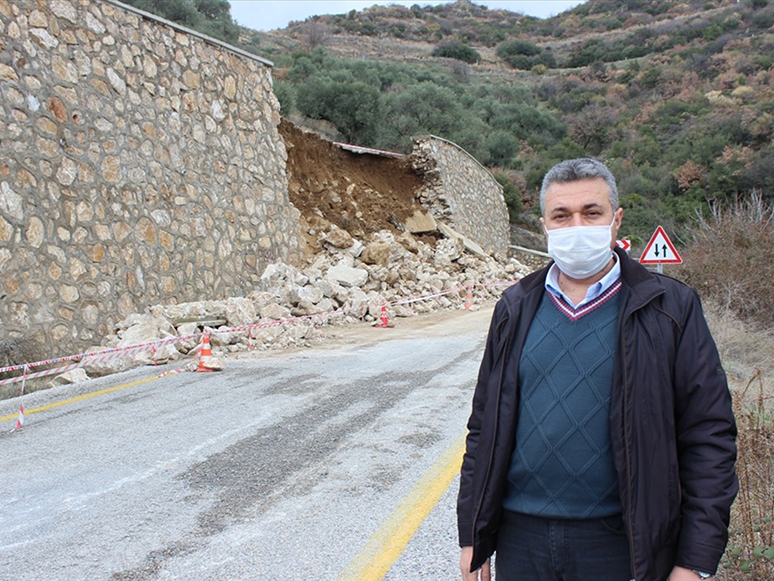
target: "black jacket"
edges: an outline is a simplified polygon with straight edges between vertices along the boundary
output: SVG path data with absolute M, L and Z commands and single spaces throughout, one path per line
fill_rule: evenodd
M 666 578 L 674 565 L 714 573 L 727 544 L 730 507 L 739 487 L 735 473 L 736 429 L 726 378 L 695 291 L 676 280 L 649 271 L 616 248 L 621 264 L 622 283 L 610 418 L 610 433 L 635 581 L 660 581 Z M 475 391 L 458 496 L 458 521 L 460 546 L 474 546 L 472 570 L 479 568 L 495 549 L 505 487 L 514 443 L 519 398 L 518 363 L 508 365 L 510 352 L 520 353 L 544 291 L 547 268 L 529 275 L 505 291 L 495 308 Z

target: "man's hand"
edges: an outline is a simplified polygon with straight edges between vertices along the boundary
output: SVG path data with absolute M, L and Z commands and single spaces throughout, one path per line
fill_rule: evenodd
M 470 569 L 473 553 L 473 547 L 463 547 L 461 551 L 460 567 L 463 581 L 491 581 L 491 572 L 490 561 L 488 558 L 479 570 L 471 572 Z
M 672 571 L 667 580 L 668 581 L 698 581 L 700 578 L 696 573 L 691 570 L 681 567 L 675 566 Z

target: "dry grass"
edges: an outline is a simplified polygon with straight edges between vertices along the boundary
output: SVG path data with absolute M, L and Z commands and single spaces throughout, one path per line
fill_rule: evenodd
M 768 328 L 749 320 L 744 321 L 730 303 L 709 300 L 704 302 L 706 315 L 719 349 L 734 398 L 734 410 L 739 430 L 737 471 L 740 484 L 740 491 L 732 508 L 729 544 L 716 577 L 722 581 L 771 581 L 774 577 L 774 415 L 774 333 Z
M 698 218 L 693 244 L 683 252 L 685 264 L 680 276 L 699 291 L 705 303 L 705 312 L 720 352 L 734 398 L 734 408 L 738 429 L 738 453 L 737 468 L 740 490 L 731 512 L 728 547 L 718 573 L 718 579 L 725 581 L 774 581 L 774 415 L 774 334 L 771 329 L 774 322 L 774 213 L 771 199 L 754 192 L 729 205 L 713 205 L 708 216 Z
M 739 430 L 737 471 L 741 490 L 732 509 L 729 543 L 717 578 L 723 580 L 734 580 L 771 581 L 774 577 L 774 423 L 766 405 L 771 399 L 771 391 L 764 386 L 763 376 L 761 370 L 756 370 L 743 390 L 734 392 L 734 409 Z

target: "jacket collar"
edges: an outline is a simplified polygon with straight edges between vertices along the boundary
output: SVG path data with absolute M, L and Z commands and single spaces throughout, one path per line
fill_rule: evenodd
M 614 250 L 620 259 L 621 267 L 621 277 L 624 287 L 628 289 L 629 298 L 628 305 L 625 309 L 627 313 L 636 310 L 657 296 L 663 293 L 665 289 L 663 284 L 658 275 L 644 267 L 638 262 L 628 257 L 625 251 L 617 247 Z

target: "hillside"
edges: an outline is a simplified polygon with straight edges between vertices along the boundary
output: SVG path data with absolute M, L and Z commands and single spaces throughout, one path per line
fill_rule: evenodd
M 681 235 L 693 212 L 711 201 L 729 201 L 757 189 L 768 199 L 774 189 L 774 92 L 774 28 L 774 5 L 765 0 L 662 2 L 593 0 L 546 21 L 486 8 L 464 0 L 434 7 L 375 7 L 338 16 L 319 16 L 258 37 L 262 53 L 275 61 L 275 88 L 286 116 L 310 127 L 323 127 L 328 137 L 391 150 L 407 151 L 411 134 L 434 133 L 460 144 L 514 187 L 510 202 L 513 221 L 528 223 L 541 176 L 552 163 L 569 156 L 592 155 L 606 160 L 619 178 L 623 202 L 628 209 L 627 234 L 636 241 L 646 238 L 658 222 Z
M 275 62 L 274 85 L 285 118 L 332 139 L 386 150 L 408 152 L 412 135 L 432 133 L 459 144 L 489 168 L 505 186 L 512 222 L 533 225 L 535 201 L 542 175 L 556 160 L 589 154 L 605 160 L 617 176 L 627 216 L 624 234 L 637 242 L 647 238 L 658 223 L 675 233 L 678 243 L 686 241 L 693 214 L 714 202 L 730 202 L 756 191 L 768 202 L 774 189 L 774 3 L 769 0 L 592 0 L 546 21 L 479 5 L 467 0 L 431 7 L 376 6 L 342 15 L 321 15 L 266 34 L 241 28 L 234 41 L 231 26 L 221 26 L 230 40 Z M 206 0 L 191 0 L 202 15 L 209 9 Z M 149 5 L 166 6 L 151 0 L 131 0 Z

